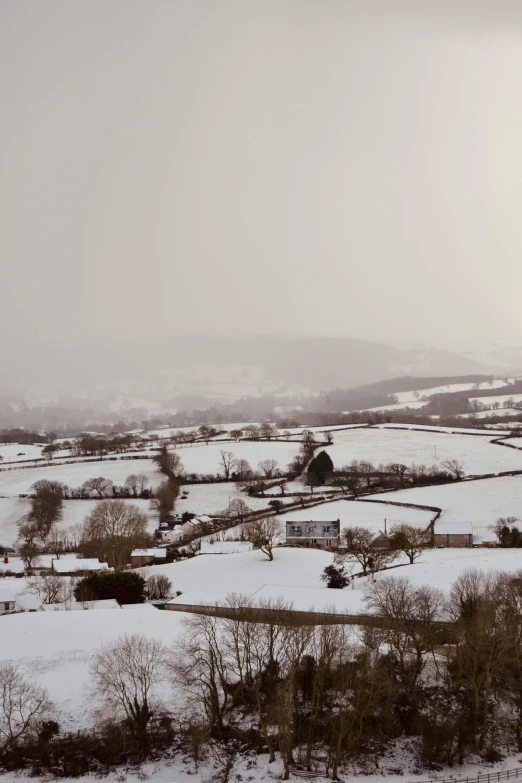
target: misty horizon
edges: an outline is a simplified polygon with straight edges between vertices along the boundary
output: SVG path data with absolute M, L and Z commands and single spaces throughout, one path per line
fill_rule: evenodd
M 3 216 L 0 309 L 1 343 L 38 346 L 140 343 L 165 335 L 332 337 L 460 350 L 463 344 L 522 343 L 517 291 L 522 283 L 522 242 L 516 213 L 522 165 L 519 143 L 522 127 L 522 97 L 516 76 L 522 65 L 522 5 L 508 0 L 443 4 L 405 2 L 266 2 L 260 3 L 115 0 L 70 4 L 61 0 L 4 2 L 0 8 L 3 66 L 0 77 L 2 103 L 0 204 Z

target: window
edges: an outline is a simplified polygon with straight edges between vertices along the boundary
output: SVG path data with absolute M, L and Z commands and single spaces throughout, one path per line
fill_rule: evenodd
M 318 543 L 317 542 L 317 541 L 314 537 L 312 540 L 311 538 L 311 543 L 314 544 Z
M 323 532 L 325 533 L 329 533 L 330 531 L 330 527 L 331 526 L 327 525 L 323 527 Z
M 5 602 L 4 605 L 4 610 L 6 610 L 6 611 L 10 609 L 10 602 Z
M 332 542 L 332 540 L 331 539 L 327 539 L 326 542 L 326 546 L 329 547 L 331 546 Z

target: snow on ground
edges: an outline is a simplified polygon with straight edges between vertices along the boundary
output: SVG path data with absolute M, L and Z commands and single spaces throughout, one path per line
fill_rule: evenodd
M 500 517 L 513 516 L 522 519 L 522 476 L 496 478 L 426 487 L 420 487 L 375 495 L 374 497 L 385 500 L 435 506 L 443 509 L 440 519 L 447 521 L 472 521 L 475 534 L 492 536 L 487 528 Z
M 39 458 L 41 457 L 42 446 L 31 444 L 6 444 L 4 445 L 0 445 L 0 465 L 6 465 L 10 463 Z
M 52 699 L 57 704 L 60 724 L 65 731 L 91 727 L 93 720 L 91 710 L 92 700 L 87 691 L 89 683 L 89 665 L 94 655 L 101 645 L 112 642 L 124 634 L 144 633 L 169 645 L 182 632 L 182 616 L 171 612 L 155 611 L 146 612 L 131 609 L 127 611 L 101 610 L 95 611 L 43 612 L 16 614 L 0 618 L 2 625 L 0 652 L 0 661 L 18 664 L 22 671 L 47 688 Z
M 410 400 L 402 402 L 395 403 L 391 403 L 387 405 L 364 409 L 371 412 L 392 411 L 397 410 L 420 409 L 426 406 L 426 401 L 418 401 Z
M 319 521 L 317 522 L 340 520 L 341 531 L 348 527 L 360 526 L 376 532 L 384 531 L 385 523 L 388 531 L 393 525 L 403 523 L 426 528 L 434 517 L 433 513 L 426 510 L 390 506 L 384 503 L 343 500 L 325 503 L 308 509 L 299 509 L 282 514 L 278 517 L 284 525 L 288 521 Z
M 368 769 L 352 769 L 351 765 L 340 770 L 341 779 L 352 781 L 361 778 L 367 783 L 405 783 L 421 783 L 436 774 L 438 780 L 445 776 L 446 783 L 457 777 L 472 780 L 480 774 L 485 779 L 489 773 L 493 782 L 498 771 L 513 770 L 511 777 L 515 777 L 514 770 L 522 765 L 520 754 L 514 754 L 494 764 L 486 763 L 477 756 L 471 759 L 462 766 L 457 765 L 437 773 L 425 770 L 418 774 L 418 755 L 411 750 L 412 743 L 401 738 L 391 743 L 386 754 L 379 759 L 378 771 L 368 775 Z M 166 758 L 141 764 L 139 768 L 120 767 L 115 772 L 103 774 L 103 779 L 109 783 L 142 783 L 149 780 L 158 783 L 198 783 L 202 778 L 199 774 L 208 774 L 214 767 L 211 757 L 203 758 L 197 771 L 192 761 L 178 757 L 172 759 Z M 282 779 L 283 768 L 278 753 L 276 762 L 269 764 L 267 755 L 251 752 L 247 756 L 239 757 L 232 770 L 229 779 L 254 783 L 271 783 Z M 11 773 L 0 774 L 1 783 L 10 783 L 14 780 L 26 783 L 40 783 L 42 779 L 20 774 Z M 61 783 L 97 783 L 100 778 L 93 774 L 74 778 L 60 778 Z M 292 775 L 290 780 L 303 780 Z
M 202 605 L 222 604 L 231 593 L 249 597 L 255 603 L 269 599 L 282 599 L 293 604 L 295 610 L 335 611 L 350 614 L 364 611 L 364 597 L 371 582 L 370 578 L 359 578 L 343 590 L 328 590 L 319 579 L 324 567 L 332 562 L 332 554 L 318 550 L 279 547 L 274 552 L 274 561 L 270 562 L 258 551 L 226 555 L 202 555 L 177 563 L 154 566 L 147 569 L 147 574 L 164 573 L 170 578 L 174 590 L 183 592 L 173 601 L 177 604 Z M 473 568 L 486 571 L 516 571 L 522 566 L 518 550 L 498 549 L 436 549 L 425 551 L 418 562 L 412 565 L 406 564 L 404 555 L 399 556 L 395 562 L 399 567 L 377 575 L 377 580 L 386 576 L 405 576 L 417 584 L 429 584 L 447 592 L 464 569 Z M 347 564 L 348 573 L 361 571 L 358 564 Z
M 185 470 L 189 473 L 214 474 L 223 474 L 220 454 L 221 450 L 233 453 L 235 459 L 246 459 L 255 471 L 259 462 L 266 459 L 277 459 L 279 469 L 286 470 L 287 466 L 298 453 L 298 445 L 289 441 L 242 441 L 238 443 L 223 443 L 196 444 L 192 446 L 181 448 L 175 450 L 180 457 Z M 1 491 L 1 477 L 0 479 L 0 493 Z
M 93 462 L 66 464 L 55 464 L 47 467 L 27 468 L 0 471 L 0 496 L 15 496 L 28 493 L 30 488 L 35 481 L 43 479 L 60 481 L 70 487 L 77 487 L 90 478 L 102 476 L 111 480 L 116 484 L 123 484 L 128 476 L 133 473 L 146 474 L 152 484 L 158 484 L 161 478 L 151 460 L 147 459 L 111 460 L 107 458 Z
M 0 498 L 0 545 L 12 546 L 18 535 L 17 521 L 30 511 L 30 500 L 15 497 Z M 98 501 L 90 500 L 65 500 L 63 507 L 63 518 L 57 528 L 69 528 L 85 519 L 95 506 Z M 157 526 L 157 518 L 150 512 L 149 501 L 140 499 L 129 499 L 124 501 L 136 505 L 149 516 L 149 522 L 148 529 L 152 533 Z
M 400 402 L 414 401 L 423 397 L 429 397 L 438 394 L 442 394 L 481 389 L 490 389 L 503 388 L 508 384 L 503 380 L 497 379 L 490 382 L 482 382 L 478 384 L 472 383 L 456 383 L 445 386 L 432 387 L 427 389 L 421 389 L 394 393 Z
M 518 449 L 522 449 L 522 438 L 518 438 L 515 437 L 511 438 L 507 438 L 502 441 L 502 443 L 503 443 L 513 446 Z
M 501 417 L 520 416 L 522 412 L 520 409 L 512 408 L 500 408 L 496 410 L 486 410 L 473 413 L 457 414 L 458 418 L 467 418 L 484 419 L 496 417 Z M 507 426 L 511 427 L 513 422 L 509 422 Z
M 205 513 L 211 515 L 221 512 L 228 506 L 229 500 L 242 499 L 251 510 L 261 510 L 267 508 L 271 497 L 261 498 L 252 498 L 239 490 L 233 482 L 226 483 L 187 485 L 183 485 L 175 506 L 175 513 L 181 514 L 187 511 L 197 514 Z M 293 502 L 293 498 L 280 498 L 287 503 Z M 181 496 L 188 492 L 188 496 L 185 500 Z
M 427 431 L 401 430 L 378 428 L 370 428 L 337 434 L 333 445 L 324 447 L 338 469 L 354 460 L 368 460 L 374 464 L 398 462 L 407 465 L 416 464 L 441 465 L 446 459 L 456 459 L 463 463 L 465 472 L 469 475 L 476 475 L 522 469 L 522 453 L 490 443 L 491 433 L 486 437 L 443 433 L 438 434 Z
M 322 583 L 319 578 L 324 567 L 332 562 L 332 554 L 314 549 L 298 549 L 279 547 L 274 550 L 274 561 L 270 562 L 259 550 L 231 555 L 202 555 L 180 562 L 148 567 L 147 573 L 165 573 L 171 581 L 174 591 L 217 591 L 221 593 L 238 592 L 250 594 L 258 590 L 266 584 L 275 584 L 282 588 L 299 586 L 304 587 L 321 587 Z
M 413 430 L 431 432 L 439 432 L 445 434 L 451 434 L 484 435 L 490 435 L 490 430 L 485 428 L 483 429 L 478 429 L 474 427 L 447 427 L 436 425 L 422 425 L 414 423 L 387 423 L 383 424 L 374 425 L 374 428 L 383 429 L 392 429 Z M 505 425 L 506 436 L 509 433 L 512 425 Z M 433 420 L 438 420 L 440 416 L 435 415 L 428 417 Z

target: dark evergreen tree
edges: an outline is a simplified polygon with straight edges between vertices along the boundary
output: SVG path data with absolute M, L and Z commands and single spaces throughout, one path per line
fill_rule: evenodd
M 107 599 L 116 599 L 120 605 L 128 604 L 141 603 L 145 600 L 145 592 L 146 583 L 142 576 L 134 572 L 120 571 L 121 572 L 93 573 L 80 580 L 73 591 L 77 601 L 91 601 Z
M 324 569 L 320 577 L 323 582 L 325 582 L 328 588 L 332 588 L 341 589 L 347 586 L 349 579 L 345 572 L 344 567 L 331 564 Z
M 330 457 L 326 451 L 322 451 L 315 457 L 311 461 L 306 472 L 315 475 L 320 485 L 325 484 L 328 477 L 334 470 L 334 466 Z

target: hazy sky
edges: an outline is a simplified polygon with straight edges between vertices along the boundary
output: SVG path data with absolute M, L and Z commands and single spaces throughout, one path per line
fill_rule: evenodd
M 2 0 L 0 7 L 0 330 L 26 339 L 109 340 L 151 331 L 353 336 L 374 339 L 438 340 L 522 337 L 522 1 L 411 0 L 43 0 Z

